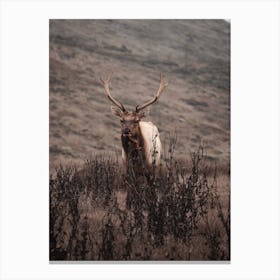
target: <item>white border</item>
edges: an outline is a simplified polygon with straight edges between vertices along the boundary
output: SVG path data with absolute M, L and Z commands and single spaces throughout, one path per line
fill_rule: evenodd
M 279 1 L 154 1 L 150 2 L 130 1 L 25 1 L 1 1 L 1 194 L 1 212 L 0 275 L 2 279 L 162 279 L 279 279 L 279 166 L 279 19 Z M 232 125 L 232 253 L 230 264 L 188 264 L 172 265 L 140 264 L 118 265 L 114 264 L 60 265 L 49 264 L 48 257 L 48 23 L 49 18 L 220 18 L 231 19 L 232 33 L 232 89 L 231 93 Z

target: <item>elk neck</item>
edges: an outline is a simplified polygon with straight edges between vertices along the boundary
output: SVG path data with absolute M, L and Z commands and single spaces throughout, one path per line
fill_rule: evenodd
M 123 135 L 121 136 L 122 144 L 124 150 L 128 157 L 134 161 L 140 158 L 144 159 L 143 158 L 144 152 L 144 142 L 142 134 L 140 128 L 139 128 L 136 134 L 132 136 L 127 136 Z

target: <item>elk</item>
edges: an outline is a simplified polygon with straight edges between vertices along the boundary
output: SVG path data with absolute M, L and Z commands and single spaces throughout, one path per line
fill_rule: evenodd
M 159 88 L 154 98 L 141 105 L 137 105 L 134 111 L 127 111 L 122 103 L 111 96 L 109 85 L 112 75 L 112 74 L 106 79 L 100 79 L 104 87 L 105 94 L 108 98 L 115 106 L 111 107 L 112 114 L 120 118 L 121 128 L 122 158 L 124 164 L 126 168 L 132 167 L 135 172 L 143 169 L 150 171 L 154 167 L 158 167 L 160 161 L 161 149 L 161 144 L 157 127 L 151 122 L 141 121 L 145 117 L 145 113 L 143 110 L 157 101 L 168 84 L 165 80 L 162 74 L 160 74 L 160 83 Z

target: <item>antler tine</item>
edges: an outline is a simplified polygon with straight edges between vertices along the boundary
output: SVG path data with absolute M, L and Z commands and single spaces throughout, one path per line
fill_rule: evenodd
M 108 79 L 104 79 L 100 78 L 101 81 L 104 87 L 106 96 L 108 97 L 110 101 L 123 111 L 123 112 L 126 111 L 126 110 L 122 103 L 113 98 L 110 93 L 109 84 L 113 74 L 112 72 L 107 78 Z
M 163 75 L 162 74 L 161 72 L 160 75 L 160 85 L 156 95 L 154 98 L 140 106 L 141 105 L 137 105 L 136 108 L 136 112 L 140 112 L 138 111 L 142 110 L 150 105 L 154 103 L 160 98 L 161 94 L 163 91 L 168 85 L 168 84 L 165 80 Z

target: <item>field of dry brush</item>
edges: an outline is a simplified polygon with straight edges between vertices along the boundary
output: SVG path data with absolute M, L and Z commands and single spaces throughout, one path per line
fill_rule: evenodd
M 75 166 L 58 167 L 55 176 L 50 179 L 50 260 L 109 260 L 113 261 L 134 260 L 175 260 L 180 261 L 185 260 L 230 260 L 230 204 L 229 173 L 218 174 L 217 168 L 210 165 L 204 157 L 203 146 L 191 155 L 191 170 L 182 162 L 177 162 L 173 157 L 173 145 L 170 145 L 169 151 L 163 160 L 159 171 L 136 177 L 133 172 L 123 173 L 119 164 L 115 159 L 98 157 L 85 163 L 82 170 L 78 170 Z

